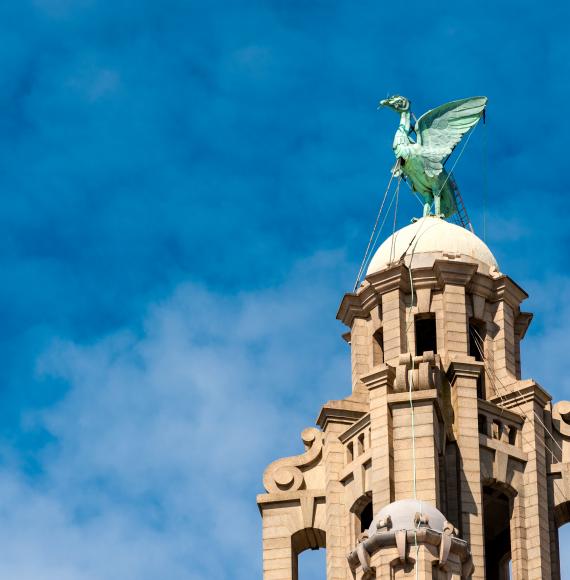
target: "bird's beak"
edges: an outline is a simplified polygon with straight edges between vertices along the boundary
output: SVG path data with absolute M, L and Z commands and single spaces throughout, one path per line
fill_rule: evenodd
M 387 106 L 388 102 L 388 100 L 386 99 L 379 101 L 379 105 L 377 109 L 379 109 L 384 106 Z

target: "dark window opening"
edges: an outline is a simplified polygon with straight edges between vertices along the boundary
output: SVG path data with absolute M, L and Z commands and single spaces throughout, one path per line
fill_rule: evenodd
M 511 558 L 511 538 L 510 533 L 511 503 L 508 497 L 496 489 L 484 487 L 483 493 L 483 509 L 485 552 L 485 576 L 487 580 L 502 580 L 510 577 L 509 566 Z
M 416 318 L 415 323 L 416 351 L 416 355 L 419 356 L 425 352 L 432 351 L 437 354 L 436 322 L 435 316 L 431 315 L 430 317 L 426 317 Z
M 353 461 L 354 459 L 354 445 L 351 441 L 347 446 L 347 463 L 349 463 Z
M 378 365 L 384 363 L 384 350 L 383 331 L 379 330 L 374 333 L 373 340 L 373 365 Z
M 485 399 L 484 380 L 484 373 L 481 373 L 477 379 L 477 397 L 480 399 Z
M 485 352 L 485 332 L 483 324 L 472 320 L 469 324 L 469 356 L 475 357 L 475 361 L 484 362 Z M 479 376 L 477 380 L 477 394 L 478 398 L 483 399 L 485 398 L 485 386 L 484 382 L 485 378 L 484 370 Z
M 358 454 L 361 455 L 364 453 L 365 449 L 365 437 L 364 433 L 363 433 L 358 436 Z
M 478 361 L 483 361 L 484 357 L 484 350 L 485 332 L 482 324 L 474 321 L 470 321 L 469 326 L 469 355 L 473 357 Z
M 361 533 L 369 529 L 370 525 L 372 524 L 373 516 L 373 510 L 372 501 L 370 501 L 363 509 L 360 515 L 360 529 Z
M 479 433 L 486 435 L 488 435 L 488 429 L 487 425 L 488 425 L 486 416 L 480 414 L 479 416 L 478 414 L 478 427 Z

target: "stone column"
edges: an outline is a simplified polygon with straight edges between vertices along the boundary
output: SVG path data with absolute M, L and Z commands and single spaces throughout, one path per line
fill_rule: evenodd
M 392 417 L 388 403 L 388 389 L 393 384 L 395 377 L 395 368 L 385 364 L 368 375 L 361 378 L 369 390 L 371 438 L 371 449 L 372 461 L 371 484 L 374 514 L 382 508 L 392 502 L 394 498 L 393 487 L 393 456 L 392 433 Z
M 384 349 L 384 361 L 395 364 L 400 354 L 406 352 L 406 338 L 405 334 L 406 320 L 406 310 L 402 291 L 398 288 L 390 291 L 382 295 L 382 315 L 383 327 Z
M 468 318 L 467 314 L 466 289 L 477 268 L 474 264 L 437 260 L 434 266 L 434 270 L 439 282 L 444 286 L 443 303 L 444 331 L 444 341 L 443 350 L 449 363 L 456 356 L 464 356 L 468 354 Z
M 353 409 L 356 405 L 347 401 L 330 401 L 322 409 L 317 422 L 325 434 L 323 453 L 323 461 L 325 468 L 326 524 L 326 552 L 327 580 L 347 580 L 350 574 L 346 556 L 350 548 L 348 544 L 350 536 L 350 512 L 344 501 L 345 495 L 344 487 L 340 480 L 340 474 L 345 465 L 345 448 L 339 437 L 346 429 L 365 413 Z
M 364 318 L 355 317 L 352 324 L 350 336 L 351 356 L 352 384 L 353 393 L 358 393 L 365 390 L 360 377 L 371 369 L 371 337 L 369 337 L 369 330 L 367 322 Z
M 516 356 L 516 350 L 514 328 L 514 316 L 512 307 L 503 300 L 497 303 L 494 321 L 499 330 L 494 340 L 494 348 L 495 352 L 494 361 L 494 369 L 497 379 L 506 382 L 511 382 L 515 378 L 517 373 Z
M 297 580 L 296 557 L 293 552 L 292 548 L 291 533 L 287 524 L 287 519 L 289 515 L 286 510 L 281 509 L 277 506 L 272 507 L 268 506 L 263 508 L 263 528 L 262 532 L 263 538 L 263 578 L 267 580 Z
M 413 392 L 413 405 L 414 427 L 412 431 L 412 410 L 408 398 L 408 393 L 400 393 L 389 396 L 396 400 L 391 404 L 393 431 L 394 479 L 394 490 L 395 500 L 414 498 L 414 470 L 413 433 L 415 433 L 415 462 L 417 499 L 425 501 L 435 506 L 439 506 L 440 502 L 439 485 L 439 462 L 437 444 L 439 437 L 439 426 L 434 404 L 436 397 L 435 391 L 420 392 Z
M 550 544 L 550 545 L 552 580 L 561 580 L 560 548 L 559 544 L 558 529 L 556 521 L 554 509 L 549 509 Z M 549 506 L 554 506 L 555 502 L 553 485 L 557 485 L 554 480 L 550 478 L 549 485 Z
M 494 352 L 493 361 L 494 373 L 503 384 L 508 385 L 514 383 L 518 375 L 517 362 L 517 356 L 518 342 L 516 328 L 520 313 L 520 304 L 528 296 L 516 283 L 506 276 L 502 276 L 496 280 L 495 293 L 496 302 L 493 323 L 498 327 L 498 332 L 493 341 L 493 348 Z M 524 330 L 532 317 L 524 313 L 519 323 L 519 334 L 524 335 Z
M 475 568 L 473 579 L 483 579 L 485 575 L 483 518 L 481 507 L 483 503 L 481 481 L 478 422 L 477 379 L 483 371 L 483 363 L 473 361 L 467 357 L 463 357 L 463 361 L 458 358 L 450 363 L 447 374 L 451 385 L 452 404 L 454 412 L 454 429 L 457 445 L 460 496 L 459 500 L 460 512 L 460 521 L 456 524 L 460 531 L 462 538 L 469 543 Z
M 545 422 L 544 409 L 551 397 L 535 383 L 524 387 L 507 397 L 505 406 L 516 410 L 525 416 L 521 439 L 523 451 L 527 453 L 528 459 L 523 475 L 523 492 L 515 499 L 512 530 L 515 547 L 513 551 L 513 570 L 516 577 L 527 578 L 528 580 L 552 578 L 552 567 L 550 545 L 550 524 L 547 464 L 545 441 L 546 433 L 541 423 Z

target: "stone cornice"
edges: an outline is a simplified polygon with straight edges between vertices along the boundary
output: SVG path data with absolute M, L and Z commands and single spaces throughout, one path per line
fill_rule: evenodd
M 357 421 L 368 412 L 368 406 L 364 403 L 354 401 L 350 401 L 345 399 L 345 400 L 328 401 L 322 408 L 317 419 L 316 424 L 325 432 L 329 423 L 344 424 L 351 425 Z
M 519 340 L 523 339 L 533 318 L 533 314 L 528 312 L 520 312 L 516 318 L 515 323 L 515 333 Z
M 503 417 L 522 428 L 524 421 L 524 417 L 519 414 L 491 401 L 478 399 L 478 409 L 497 418 Z M 493 399 L 497 401 L 501 399 Z
M 513 385 L 506 387 L 510 392 L 490 400 L 493 402 L 507 408 L 515 408 L 524 403 L 531 401 L 535 401 L 544 407 L 552 398 L 550 394 L 537 383 L 531 379 L 518 382 L 518 389 Z
M 431 289 L 438 287 L 438 280 L 434 272 L 433 268 L 429 267 L 422 268 L 412 268 L 412 276 L 414 287 L 414 289 L 430 288 Z
M 483 297 L 488 300 L 491 300 L 494 294 L 495 280 L 487 275 L 476 272 L 473 276 L 470 283 L 468 288 L 468 292 L 479 295 Z
M 286 491 L 275 493 L 266 493 L 257 495 L 256 499 L 260 513 L 265 508 L 275 507 L 281 504 L 291 504 L 291 502 L 300 502 L 302 498 L 310 497 L 316 499 L 326 499 L 326 492 L 323 488 L 318 490 L 308 490 Z
M 368 277 L 367 280 L 374 289 L 377 294 L 382 294 L 399 288 L 406 292 L 409 292 L 409 275 L 408 268 L 403 264 L 397 264 L 395 266 L 373 274 Z
M 443 286 L 447 284 L 457 285 L 466 287 L 469 283 L 477 270 L 477 265 L 471 263 L 446 260 L 436 260 L 434 264 L 434 271 L 439 283 Z
M 464 286 L 468 292 L 479 295 L 491 302 L 504 301 L 515 309 L 519 308 L 522 301 L 529 297 L 527 293 L 509 277 L 503 274 L 495 277 L 478 272 L 476 264 L 452 260 L 436 259 L 432 268 L 427 267 L 412 269 L 414 288 L 443 288 L 447 284 Z M 336 318 L 351 328 L 355 317 L 366 318 L 379 301 L 379 296 L 396 289 L 400 289 L 406 293 L 410 293 L 410 271 L 405 264 L 401 263 L 392 267 L 370 275 L 356 291 L 345 294 L 340 304 Z M 520 323 L 528 325 L 531 318 L 523 318 Z
M 401 264 L 374 274 L 365 280 L 357 291 L 345 294 L 339 306 L 336 318 L 351 328 L 354 318 L 365 318 L 369 316 L 372 309 L 378 304 L 380 296 L 385 293 L 399 288 L 405 291 L 409 291 L 409 276 L 407 268 Z
M 484 363 L 477 361 L 471 357 L 463 357 L 461 358 L 456 358 L 450 362 L 446 371 L 447 376 L 450 383 L 452 386 L 454 384 L 457 378 L 470 378 L 477 379 L 484 371 Z
M 347 326 L 352 327 L 353 319 L 359 317 L 366 317 L 367 313 L 364 311 L 361 299 L 359 295 L 355 293 L 346 293 L 340 303 L 336 318 Z
M 502 275 L 495 280 L 494 296 L 491 299 L 491 301 L 504 301 L 512 307 L 516 309 L 520 307 L 521 302 L 528 298 L 528 294 L 517 284 L 509 277 L 505 275 Z
M 370 390 L 382 387 L 389 387 L 393 385 L 396 376 L 396 372 L 395 368 L 387 364 L 383 364 L 374 368 L 373 371 L 360 377 L 361 380 L 366 386 Z
M 370 425 L 370 415 L 368 412 L 367 414 L 350 426 L 346 431 L 339 435 L 339 439 L 342 443 L 346 442 L 368 426 Z

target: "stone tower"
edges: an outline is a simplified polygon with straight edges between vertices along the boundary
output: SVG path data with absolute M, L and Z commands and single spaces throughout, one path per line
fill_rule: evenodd
M 266 492 L 256 497 L 263 521 L 264 580 L 296 580 L 298 554 L 306 549 L 326 548 L 327 580 L 399 578 L 548 579 L 560 579 L 558 527 L 570 520 L 570 402 L 552 403 L 550 395 L 534 379 L 521 379 L 520 344 L 533 316 L 520 308 L 527 294 L 500 269 L 488 247 L 470 231 L 430 215 L 396 232 L 380 246 L 358 291 L 344 295 L 337 317 L 350 329 L 344 336 L 351 349 L 352 393 L 344 399 L 326 402 L 317 417 L 317 427 L 302 432 L 305 453 L 276 461 L 267 467 L 263 480 Z

